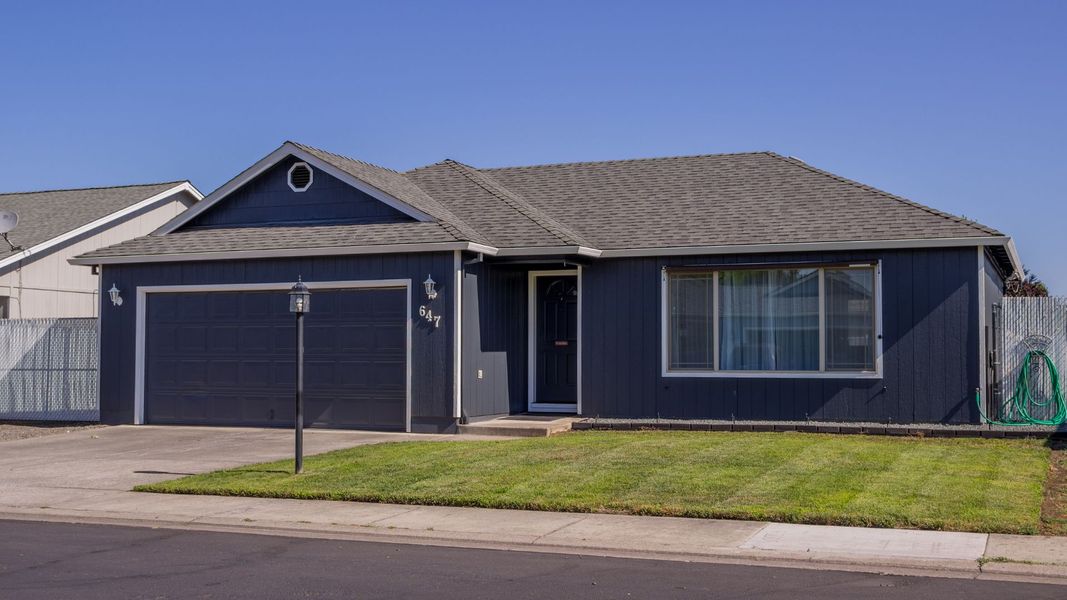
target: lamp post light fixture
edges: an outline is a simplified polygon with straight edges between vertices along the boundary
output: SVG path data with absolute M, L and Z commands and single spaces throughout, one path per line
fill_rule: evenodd
M 298 277 L 298 282 L 289 290 L 289 310 L 296 315 L 296 376 L 295 429 L 295 452 L 294 471 L 296 475 L 302 473 L 303 451 L 303 398 L 304 358 L 304 340 L 303 317 L 310 309 L 310 292 L 306 285 L 302 282 L 302 278 Z
M 120 294 L 120 290 L 117 288 L 117 284 L 113 283 L 112 287 L 108 291 L 110 298 L 114 306 L 118 307 L 123 304 L 123 299 Z
M 426 295 L 429 300 L 433 300 L 438 296 L 436 289 L 435 290 L 436 283 L 429 274 L 427 278 L 423 283 L 425 290 Z

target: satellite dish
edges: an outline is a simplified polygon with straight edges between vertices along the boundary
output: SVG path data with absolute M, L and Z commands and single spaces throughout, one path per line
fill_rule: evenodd
M 0 234 L 6 234 L 12 231 L 17 226 L 19 219 L 18 215 L 14 211 L 4 210 L 0 209 Z

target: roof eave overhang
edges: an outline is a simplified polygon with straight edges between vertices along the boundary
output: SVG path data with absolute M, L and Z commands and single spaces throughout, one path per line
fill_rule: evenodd
M 516 256 L 548 256 L 573 255 L 597 258 L 602 255 L 602 251 L 595 248 L 574 245 L 574 246 L 529 247 L 518 247 L 500 248 L 495 256 L 505 257 Z
M 1013 239 L 1007 238 L 1004 248 L 1008 255 L 1013 271 L 1013 273 L 1009 273 L 1009 276 L 1016 273 L 1022 276 L 1024 272 L 1024 268 L 1021 258 L 1018 253 L 1015 245 Z
M 688 246 L 606 249 L 601 252 L 600 258 L 609 258 L 696 255 L 751 254 L 762 253 L 817 252 L 859 250 L 878 250 L 994 246 L 1006 246 L 1011 244 L 1011 239 L 1005 236 L 977 236 L 957 238 L 836 241 L 705 246 Z
M 195 206 L 180 214 L 157 230 L 151 235 L 163 235 L 173 232 L 209 209 L 223 199 L 239 189 L 250 181 L 289 156 L 293 156 L 371 196 L 389 206 L 419 221 L 426 222 L 434 221 L 434 218 L 385 192 L 321 159 L 290 142 L 286 142 L 277 149 L 251 166 L 210 194 Z
M 453 251 L 457 250 L 482 253 L 492 256 L 497 254 L 497 248 L 476 243 L 456 241 L 412 244 L 398 244 L 328 247 L 314 248 L 283 248 L 259 250 L 230 251 L 117 256 L 85 256 L 73 258 L 68 261 L 72 264 L 89 266 L 102 265 L 237 260 L 302 257 L 435 252 Z
M 41 256 L 71 240 L 105 227 L 128 216 L 167 201 L 170 197 L 183 192 L 188 194 L 194 198 L 196 202 L 200 202 L 205 197 L 190 181 L 183 181 L 159 193 L 50 239 L 20 251 L 0 260 L 0 269 L 36 257 L 35 260 Z
M 383 254 L 448 251 L 469 251 L 499 257 L 535 257 L 580 256 L 590 258 L 614 258 L 671 256 L 849 251 L 968 247 L 1002 247 L 1016 272 L 1022 272 L 1022 267 L 1012 239 L 1003 235 L 959 238 L 876 240 L 737 245 L 631 248 L 602 250 L 581 246 L 525 247 L 500 248 L 466 241 L 407 244 L 372 245 L 313 248 L 282 248 L 259 250 L 117 256 L 86 256 L 69 259 L 70 264 L 93 265 L 229 260 L 317 256 Z

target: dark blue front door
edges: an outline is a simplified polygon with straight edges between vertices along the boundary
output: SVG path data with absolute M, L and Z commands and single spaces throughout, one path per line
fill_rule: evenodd
M 536 353 L 536 403 L 549 404 L 577 405 L 578 329 L 577 316 L 578 300 L 577 277 L 573 275 L 541 276 L 536 278 L 536 316 L 537 330 L 535 343 Z
M 284 291 L 163 293 L 149 294 L 146 310 L 146 345 L 145 414 L 147 423 L 167 423 L 266 426 L 291 426 L 294 414 L 295 370 L 295 317 L 288 312 L 288 297 Z M 406 297 L 403 289 L 376 289 L 372 290 L 315 290 L 312 297 L 312 310 L 305 318 L 305 416 L 307 426 L 403 430 L 406 418 Z

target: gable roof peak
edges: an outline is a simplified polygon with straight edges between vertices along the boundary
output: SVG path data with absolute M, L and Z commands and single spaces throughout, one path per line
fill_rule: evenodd
M 331 156 L 335 158 L 360 164 L 372 168 L 384 170 L 395 174 L 399 174 L 399 172 L 391 168 L 380 165 L 333 152 L 316 147 L 291 140 L 287 140 L 282 146 L 290 145 L 313 154 L 318 154 Z

